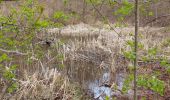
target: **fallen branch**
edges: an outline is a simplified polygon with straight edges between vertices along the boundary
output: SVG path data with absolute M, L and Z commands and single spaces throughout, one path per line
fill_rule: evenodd
M 0 51 L 7 53 L 20 55 L 25 55 L 23 56 L 28 55 L 28 53 L 24 53 L 16 51 L 5 50 L 5 49 L 0 48 Z

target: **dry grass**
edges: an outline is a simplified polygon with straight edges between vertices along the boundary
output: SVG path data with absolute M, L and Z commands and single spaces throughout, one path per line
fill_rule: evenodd
M 82 51 L 92 52 L 98 54 L 102 56 L 103 53 L 107 55 L 121 54 L 122 53 L 121 49 L 123 49 L 127 51 L 130 50 L 129 46 L 127 46 L 127 41 L 129 40 L 133 40 L 134 29 L 135 28 L 131 26 L 129 27 L 115 28 L 115 31 L 111 30 L 109 26 L 97 27 L 92 27 L 92 26 L 81 23 L 82 24 L 66 26 L 66 27 L 60 29 L 58 28 L 53 29 L 49 29 L 49 33 L 53 35 L 50 36 L 52 36 L 59 39 L 63 39 L 64 38 L 66 40 L 65 49 L 69 55 L 71 51 L 76 57 L 75 53 L 78 51 Z M 158 53 L 158 56 L 162 56 L 165 54 L 164 51 L 168 51 L 169 49 L 169 47 L 162 47 L 163 43 L 166 39 L 169 39 L 170 33 L 166 32 L 164 32 L 165 28 L 164 27 L 160 28 L 152 27 L 140 27 L 140 32 L 139 37 L 140 43 L 142 43 L 144 47 L 142 48 L 144 49 L 140 50 L 139 54 L 144 55 L 147 50 L 151 48 L 156 47 L 159 49 L 163 49 Z M 94 59 L 94 58 L 98 58 L 96 57 L 92 58 L 95 62 L 99 62 L 98 61 Z M 88 57 L 84 55 L 85 58 L 83 59 L 87 59 Z M 100 53 L 96 53 L 99 51 L 100 49 Z M 111 60 L 113 57 L 110 56 Z M 93 55 L 89 55 L 89 57 L 91 56 Z M 91 60 L 90 57 L 89 60 Z M 119 34 L 120 36 L 117 35 Z
M 57 98 L 60 100 L 75 100 L 75 98 L 81 99 L 83 93 L 79 94 L 79 89 L 70 83 L 68 77 L 62 75 L 66 75 L 64 71 L 67 71 L 67 75 L 72 75 L 72 78 L 82 78 L 83 80 L 91 74 L 98 74 L 95 72 L 95 68 L 103 68 L 108 67 L 113 74 L 119 69 L 124 69 L 127 62 L 120 62 L 122 58 L 120 55 L 122 55 L 122 49 L 126 50 L 126 51 L 130 50 L 126 43 L 127 40 L 133 40 L 133 36 L 129 35 L 134 33 L 134 27 L 115 28 L 116 32 L 112 30 L 107 25 L 100 27 L 93 27 L 93 26 L 81 23 L 76 25 L 71 25 L 61 28 L 48 29 L 46 34 L 41 33 L 36 36 L 42 40 L 49 39 L 53 40 L 51 47 L 47 49 L 43 59 L 39 59 L 35 60 L 33 64 L 28 64 L 24 63 L 24 59 L 20 58 L 19 65 L 19 69 L 22 74 L 20 73 L 21 77 L 18 80 L 19 85 L 19 89 L 12 95 L 6 94 L 4 98 L 11 99 L 15 99 L 20 100 L 25 99 L 30 100 L 34 99 L 38 100 L 47 99 L 53 100 Z M 145 52 L 150 48 L 155 46 L 162 49 L 156 56 L 169 56 L 168 52 L 170 49 L 168 46 L 162 46 L 162 42 L 169 38 L 170 34 L 168 32 L 164 32 L 164 28 L 156 28 L 148 27 L 142 28 L 141 26 L 140 31 L 140 42 L 144 44 L 144 50 L 140 50 L 139 55 L 145 55 Z M 64 54 L 64 58 L 62 62 L 65 66 L 63 71 L 58 71 L 61 70 L 57 65 L 58 63 L 56 57 L 56 51 Z M 64 44 L 58 49 L 56 48 L 59 41 L 64 41 Z M 91 70 L 90 74 L 85 71 L 85 68 Z M 118 33 L 122 36 L 120 38 L 117 33 Z M 80 68 L 77 71 L 76 68 Z M 89 69 L 92 67 L 94 69 Z
M 78 86 L 73 85 L 70 83 L 68 78 L 63 76 L 60 72 L 57 71 L 57 69 L 52 69 L 48 70 L 45 70 L 47 71 L 43 73 L 41 72 L 37 72 L 29 76 L 25 71 L 24 77 L 21 78 L 23 79 L 18 79 L 17 81 L 19 85 L 19 88 L 14 94 L 10 95 L 6 94 L 4 100 L 24 100 L 60 100 L 80 99 L 80 98 L 82 94 L 78 94 L 79 92 Z

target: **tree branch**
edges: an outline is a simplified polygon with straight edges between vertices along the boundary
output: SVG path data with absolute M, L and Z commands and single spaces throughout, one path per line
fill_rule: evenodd
M 15 54 L 20 55 L 24 55 L 22 56 L 28 55 L 28 53 L 24 53 L 17 51 L 13 51 L 7 50 L 0 48 L 0 51 L 7 53 Z
M 146 23 L 145 26 L 155 21 L 164 17 L 166 17 L 170 16 L 170 14 L 168 14 L 159 16 L 158 17 L 151 20 Z
M 95 7 L 94 3 L 90 0 L 91 3 L 93 7 L 100 16 L 105 20 L 107 20 L 107 23 L 112 30 L 116 33 L 117 33 L 117 34 L 120 38 L 120 34 L 111 26 L 109 22 L 105 17 L 106 16 L 103 16 L 101 12 Z

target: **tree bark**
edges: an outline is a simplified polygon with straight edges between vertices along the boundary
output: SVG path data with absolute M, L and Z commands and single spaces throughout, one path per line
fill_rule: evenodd
M 139 6 L 138 5 L 139 1 L 137 0 L 135 0 L 135 37 L 134 35 L 135 41 L 134 40 L 135 44 L 135 48 L 134 52 L 135 56 L 134 63 L 134 100 L 137 100 L 137 73 L 136 69 L 138 65 L 137 63 L 138 61 L 138 53 L 137 55 L 138 49 L 138 35 L 139 21 Z

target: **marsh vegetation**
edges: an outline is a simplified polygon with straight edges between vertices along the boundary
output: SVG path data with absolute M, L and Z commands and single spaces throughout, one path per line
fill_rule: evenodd
M 130 0 L 46 0 L 25 0 L 16 1 L 0 0 L 0 100 L 134 100 L 134 89 L 136 89 L 137 100 L 170 100 L 170 16 L 170 4 L 169 0 L 139 0 L 139 22 L 137 52 L 135 50 L 135 44 L 136 44 L 134 36 L 136 32 L 135 27 L 135 19 L 134 15 L 135 9 L 135 2 Z M 137 56 L 137 66 L 134 70 L 134 62 Z M 134 85 L 134 80 L 136 81 L 136 88 Z M 135 75 L 137 79 L 133 79 Z

